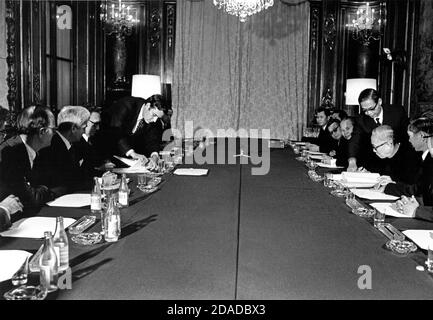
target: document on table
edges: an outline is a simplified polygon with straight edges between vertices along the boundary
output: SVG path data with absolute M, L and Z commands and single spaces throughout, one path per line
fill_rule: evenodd
M 31 238 L 38 239 L 43 238 L 45 231 L 51 231 L 54 235 L 56 227 L 56 217 L 32 217 L 21 219 L 13 223 L 11 227 L 7 230 L 0 233 L 1 236 L 6 237 L 10 237 Z M 77 220 L 70 218 L 64 218 L 64 227 L 65 229 Z
M 313 154 L 309 155 L 309 158 L 316 160 L 321 160 L 325 158 L 327 156 L 320 154 Z
M 403 234 L 409 238 L 414 242 L 418 245 L 417 246 L 425 250 L 428 250 L 428 243 L 433 241 L 433 230 L 407 230 L 402 232 Z
M 180 169 L 176 169 L 173 173 L 173 174 L 178 175 L 197 176 L 200 176 L 207 175 L 208 171 L 208 169 L 202 169 L 186 168 L 182 168 Z
M 375 190 L 367 189 L 350 189 L 352 193 L 353 193 L 358 197 L 370 200 L 387 200 L 391 201 L 399 199 L 398 198 L 398 197 L 385 194 L 381 192 Z
M 126 168 L 115 168 L 111 171 L 117 174 L 121 174 L 126 173 L 124 174 L 141 173 L 146 173 L 150 172 L 141 162 L 141 160 L 137 159 L 130 159 L 122 157 L 117 156 L 113 156 L 118 159 L 130 167 Z
M 371 183 L 377 183 L 380 177 L 380 174 L 376 173 L 355 172 L 342 172 L 342 180 L 345 181 L 350 182 Z
M 140 160 L 138 159 L 132 159 L 121 157 L 114 155 L 115 158 L 121 161 L 130 167 L 136 166 L 136 165 L 140 163 Z
M 321 162 L 319 162 L 316 164 L 320 167 L 327 168 L 343 168 L 342 166 L 338 166 L 330 164 L 326 164 Z
M 386 215 L 401 218 L 410 218 L 410 217 L 401 213 L 400 213 L 393 208 L 392 205 L 394 203 L 371 203 L 370 205 L 379 211 L 386 214 Z
M 307 153 L 311 155 L 326 155 L 325 153 L 321 152 L 307 150 Z
M 26 251 L 20 250 L 0 250 L 0 282 L 11 279 L 13 275 L 17 272 L 24 263 L 27 257 L 31 256 L 32 254 Z
M 59 207 L 79 207 L 90 206 L 91 197 L 90 194 L 77 193 L 75 194 L 69 194 L 59 197 L 52 201 L 47 203 L 48 206 Z

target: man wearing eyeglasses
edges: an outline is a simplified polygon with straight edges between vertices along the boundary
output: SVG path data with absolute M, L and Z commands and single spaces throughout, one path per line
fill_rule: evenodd
M 103 127 L 100 134 L 106 136 L 106 150 L 110 150 L 114 154 L 135 159 L 141 159 L 149 169 L 153 169 L 157 167 L 161 147 L 163 128 L 161 121 L 157 121 L 164 115 L 163 108 L 163 100 L 161 95 L 153 95 L 147 99 L 143 99 L 138 97 L 127 97 L 120 99 L 111 105 L 102 115 Z
M 376 90 L 370 88 L 362 91 L 359 96 L 358 101 L 361 108 L 361 115 L 358 120 L 359 127 L 362 134 L 362 143 L 366 146 L 370 145 L 371 132 L 377 127 L 383 125 L 387 125 L 392 128 L 396 137 L 400 141 L 405 142 L 409 139 L 406 131 L 408 124 L 408 118 L 406 112 L 402 106 L 396 106 L 384 105 Z M 366 153 L 366 163 L 367 169 L 377 165 L 376 158 L 370 148 L 362 150 Z

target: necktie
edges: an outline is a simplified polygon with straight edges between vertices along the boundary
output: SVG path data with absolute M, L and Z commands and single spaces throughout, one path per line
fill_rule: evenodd
M 380 118 L 375 118 L 376 122 L 379 126 L 381 125 L 380 120 Z

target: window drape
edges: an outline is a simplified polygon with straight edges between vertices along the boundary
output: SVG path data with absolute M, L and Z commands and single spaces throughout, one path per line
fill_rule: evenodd
M 300 139 L 307 118 L 309 31 L 309 2 L 302 2 L 283 3 L 277 0 L 272 7 L 250 17 L 247 22 L 241 23 L 237 17 L 231 16 L 214 6 L 211 0 L 203 1 L 178 1 L 177 7 L 175 63 L 172 90 L 174 114 L 172 120 L 174 127 L 183 132 L 185 121 L 193 121 L 195 129 L 209 129 L 216 135 L 218 129 L 247 129 L 270 129 L 270 138 L 287 139 Z

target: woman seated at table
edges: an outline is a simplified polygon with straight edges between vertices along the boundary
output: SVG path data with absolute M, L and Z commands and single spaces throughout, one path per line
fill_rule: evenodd
M 383 176 L 388 176 L 393 182 L 401 182 L 407 184 L 415 184 L 417 171 L 421 164 L 421 159 L 413 148 L 411 144 L 398 141 L 392 128 L 386 124 L 373 129 L 371 137 L 371 145 L 376 156 L 381 159 L 378 163 L 379 166 L 370 171 L 378 172 Z M 390 179 L 385 179 L 380 182 L 383 184 L 389 183 Z
M 328 123 L 327 129 L 329 133 L 334 141 L 333 147 L 331 151 L 329 152 L 329 156 L 335 158 L 337 166 L 343 166 L 345 169 L 348 165 L 347 148 L 347 141 L 343 138 L 342 133 L 340 126 L 340 120 L 336 119 L 331 119 Z
M 9 139 L 5 142 L 6 146 L 1 150 L 0 177 L 0 198 L 10 194 L 16 194 L 20 199 L 25 207 L 36 207 L 42 205 L 48 201 L 52 200 L 61 193 L 56 193 L 45 186 L 41 185 L 34 185 L 33 180 L 34 175 L 33 168 L 33 164 L 39 150 L 50 145 L 55 122 L 54 117 L 50 110 L 44 107 L 36 107 L 31 115 L 27 130 L 27 134 L 22 134 Z
M 11 226 L 11 215 L 12 215 L 18 212 L 22 211 L 23 207 L 22 203 L 20 202 L 19 198 L 13 195 L 10 195 L 7 197 L 2 201 L 0 201 L 0 231 L 3 231 L 7 229 Z
M 383 190 L 385 193 L 397 196 L 404 196 L 409 197 L 414 196 L 419 198 L 423 206 L 433 206 L 433 161 L 431 149 L 432 149 L 433 125 L 433 118 L 422 116 L 414 120 L 409 124 L 408 129 L 409 141 L 416 151 L 422 151 L 421 162 L 414 179 L 416 183 L 412 184 L 408 184 L 400 182 L 394 183 L 388 183 Z

